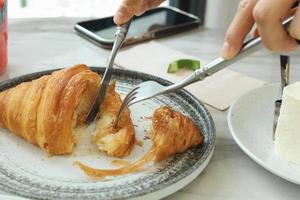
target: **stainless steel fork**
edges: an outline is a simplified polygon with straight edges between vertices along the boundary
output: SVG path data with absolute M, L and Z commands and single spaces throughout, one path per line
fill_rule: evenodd
M 116 126 L 118 122 L 121 115 L 125 108 L 130 106 L 138 102 L 152 98 L 159 95 L 168 93 L 173 92 L 182 88 L 195 82 L 200 81 L 213 74 L 240 60 L 259 50 L 263 48 L 260 37 L 251 39 L 244 43 L 239 53 L 233 58 L 229 60 L 225 60 L 221 57 L 220 57 L 209 63 L 205 65 L 201 68 L 197 70 L 187 77 L 181 81 L 177 83 L 167 86 L 162 85 L 154 81 L 147 81 L 140 84 L 127 94 L 125 98 L 117 115 L 116 122 Z M 291 17 L 286 20 L 282 23 L 285 27 L 292 21 L 293 17 Z

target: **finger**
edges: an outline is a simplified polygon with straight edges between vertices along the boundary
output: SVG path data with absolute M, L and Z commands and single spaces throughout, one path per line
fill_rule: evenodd
M 153 0 L 149 1 L 145 0 L 147 3 L 148 1 L 148 8 L 154 8 L 158 6 L 163 2 L 166 0 Z
M 130 20 L 135 14 L 135 13 L 139 12 L 139 10 L 140 2 L 136 0 L 123 0 L 116 13 L 113 20 L 114 20 L 115 23 L 119 25 L 123 24 Z M 142 9 L 141 7 L 140 9 Z
M 285 18 L 287 18 L 296 14 L 298 7 L 294 8 L 292 8 L 287 14 Z
M 142 9 L 135 14 L 136 15 L 138 16 L 143 14 L 146 11 L 150 9 L 154 8 L 158 6 L 163 2 L 166 0 L 145 0 L 141 1 L 142 5 L 141 4 Z
M 260 0 L 256 5 L 253 12 L 253 15 L 258 28 L 259 33 L 265 46 L 270 50 L 276 52 L 287 52 L 294 51 L 298 46 L 296 42 L 287 32 L 282 25 L 282 22 L 289 13 L 292 6 L 297 0 Z
M 254 23 L 254 20 L 252 15 L 252 11 L 254 7 L 257 2 L 257 0 L 242 0 L 239 5 L 237 12 L 234 18 L 225 35 L 223 48 L 221 53 L 223 58 L 225 59 L 229 59 L 235 56 L 239 51 L 242 46 L 244 39 L 251 29 Z
M 124 24 L 130 20 L 134 15 L 134 14 L 129 12 L 125 9 L 124 8 L 120 8 L 116 13 L 113 19 L 115 24 L 120 25 Z
M 297 10 L 297 8 L 292 8 L 283 19 L 285 19 L 291 16 L 295 15 L 295 14 Z M 257 27 L 254 29 L 253 35 L 252 33 L 253 38 L 259 37 L 259 33 Z
M 299 7 L 296 11 L 296 12 L 294 16 L 294 18 L 290 25 L 289 29 L 289 33 L 293 38 L 300 39 L 300 10 Z
M 122 4 L 121 4 L 116 13 L 114 17 L 114 22 L 119 25 L 123 24 L 130 20 L 134 15 L 138 16 L 144 13 L 147 10 L 156 7 L 161 4 L 164 0 L 123 0 Z

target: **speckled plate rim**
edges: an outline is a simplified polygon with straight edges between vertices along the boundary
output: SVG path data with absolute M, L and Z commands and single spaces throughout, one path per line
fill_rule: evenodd
M 239 103 L 242 99 L 246 98 L 250 95 L 260 90 L 273 87 L 278 87 L 279 89 L 279 83 L 274 83 L 272 84 L 268 84 L 262 87 L 252 90 L 239 98 L 233 103 L 228 112 L 227 119 L 230 132 L 234 140 L 243 152 L 247 155 L 254 161 L 268 171 L 277 176 L 296 184 L 300 185 L 300 181 L 296 179 L 294 179 L 288 176 L 284 173 L 282 171 L 276 170 L 268 165 L 262 160 L 258 157 L 250 150 L 245 146 L 243 142 L 241 142 L 238 135 L 235 130 L 235 129 L 232 124 L 232 118 L 235 114 L 235 108 Z
M 212 118 L 209 112 L 201 102 L 192 94 L 185 90 L 182 90 L 178 92 L 181 96 L 185 96 L 190 98 L 193 103 L 205 113 L 205 120 L 207 124 L 208 130 L 210 130 L 209 134 L 211 135 L 210 139 L 209 144 L 201 159 L 196 162 L 194 166 L 190 168 L 183 173 L 177 176 L 162 186 L 163 185 L 159 185 L 148 190 L 147 191 L 138 193 L 127 198 L 138 199 L 143 199 L 146 197 L 150 199 L 157 198 L 162 198 L 167 196 L 177 191 L 185 186 L 196 178 L 205 168 L 208 164 L 213 154 L 215 146 L 215 140 L 216 136 L 215 131 L 215 126 Z M 0 92 L 23 82 L 32 80 L 37 78 L 51 73 L 61 69 L 50 69 L 52 70 L 47 70 L 33 73 L 17 77 L 7 80 L 0 82 Z M 164 85 L 172 84 L 173 83 L 162 78 L 141 72 L 134 71 L 130 70 L 118 69 L 113 69 L 113 74 L 123 73 L 134 76 L 134 75 L 138 74 L 139 78 L 144 81 L 149 80 L 155 80 Z M 30 196 L 25 192 L 16 190 L 13 188 L 8 187 L 4 184 L 0 182 L 0 188 L 1 190 L 9 192 L 26 197 L 33 198 Z M 101 67 L 90 67 L 90 69 L 100 74 L 104 73 L 105 68 Z

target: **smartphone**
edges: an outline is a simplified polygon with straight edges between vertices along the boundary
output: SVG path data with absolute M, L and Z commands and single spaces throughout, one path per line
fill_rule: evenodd
M 123 46 L 141 42 L 154 39 L 163 37 L 194 28 L 198 27 L 200 24 L 200 19 L 193 15 L 172 7 L 160 7 L 147 11 L 142 15 L 133 18 L 128 34 Z M 116 26 L 113 21 L 113 16 L 109 17 L 79 22 L 75 25 L 74 29 L 78 34 L 102 47 L 107 48 L 112 48 L 114 36 L 116 30 Z

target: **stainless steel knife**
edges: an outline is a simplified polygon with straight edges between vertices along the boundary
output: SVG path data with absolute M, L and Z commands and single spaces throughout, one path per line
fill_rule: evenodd
M 92 107 L 88 114 L 87 119 L 87 123 L 90 124 L 95 118 L 99 112 L 100 106 L 105 97 L 107 89 L 109 85 L 111 79 L 114 62 L 116 56 L 119 50 L 123 44 L 127 35 L 131 23 L 131 19 L 130 21 L 123 25 L 117 27 L 113 47 L 110 55 L 108 64 L 101 82 L 100 88 L 97 94 L 96 98 Z
M 289 83 L 289 78 L 290 60 L 290 56 L 280 55 L 280 61 L 281 71 L 280 69 L 281 75 L 281 84 L 279 100 L 278 98 L 275 102 L 274 116 L 273 131 L 273 140 L 275 139 L 275 135 L 277 124 L 278 118 L 280 114 L 280 110 L 282 102 L 282 96 L 284 87 L 286 87 Z

